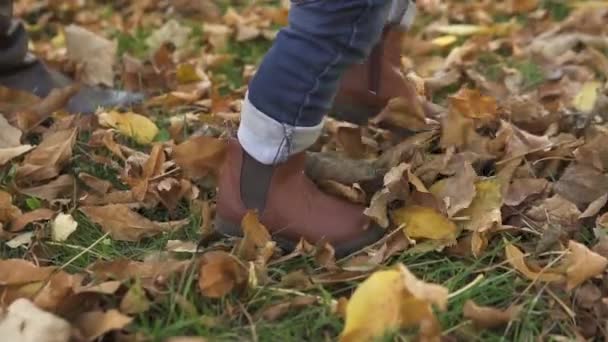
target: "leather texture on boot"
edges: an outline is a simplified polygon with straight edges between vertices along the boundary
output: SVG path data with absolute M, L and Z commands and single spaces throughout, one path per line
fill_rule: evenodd
M 302 237 L 307 241 L 314 244 L 320 241 L 327 241 L 335 248 L 337 256 L 344 256 L 356 251 L 380 239 L 384 233 L 383 229 L 373 224 L 370 219 L 363 214 L 364 208 L 320 191 L 317 187 L 304 173 L 305 161 L 304 153 L 293 155 L 286 162 L 272 166 L 264 165 L 256 161 L 245 152 L 236 140 L 231 140 L 229 144 L 227 155 L 219 175 L 219 191 L 217 199 L 217 230 L 228 235 L 240 235 L 240 222 L 248 210 L 255 209 L 259 211 L 261 223 L 265 225 L 274 238 L 283 248 L 292 249 Z
M 386 27 L 381 40 L 374 48 L 368 59 L 364 63 L 354 65 L 347 70 L 342 79 L 338 93 L 335 99 L 331 114 L 335 118 L 357 124 L 365 124 L 382 110 L 393 97 L 404 97 L 414 100 L 416 99 L 416 91 L 412 84 L 407 81 L 401 71 L 401 44 L 404 32 L 392 26 Z

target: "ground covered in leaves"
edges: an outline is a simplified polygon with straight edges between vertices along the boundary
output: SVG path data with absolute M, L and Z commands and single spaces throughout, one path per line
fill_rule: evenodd
M 153 1 L 48 1 L 17 0 L 15 12 L 27 22 L 33 49 L 45 61 L 81 81 L 145 92 L 150 99 L 129 113 L 106 108 L 91 116 L 73 116 L 61 109 L 75 88 L 60 89 L 44 99 L 0 88 L 0 254 L 0 332 L 16 341 L 28 334 L 35 341 L 93 341 L 198 341 L 385 340 L 462 341 L 601 340 L 608 337 L 606 322 L 608 311 L 608 206 L 608 2 L 547 0 L 473 1 L 420 0 L 420 17 L 403 44 L 403 69 L 427 105 L 427 117 L 418 117 L 402 99 L 393 100 L 378 119 L 363 128 L 328 119 L 322 138 L 309 153 L 308 173 L 323 189 L 368 207 L 366 213 L 388 230 L 384 240 L 343 260 L 335 260 L 331 245 L 301 242 L 293 253 L 280 251 L 253 212 L 243 219 L 244 239 L 228 239 L 213 233 L 215 179 L 227 137 L 234 136 L 239 120 L 239 106 L 247 82 L 280 26 L 287 24 L 288 3 L 195 0 Z

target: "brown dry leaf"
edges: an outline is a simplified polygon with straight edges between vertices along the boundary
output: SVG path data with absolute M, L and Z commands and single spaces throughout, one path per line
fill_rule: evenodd
M 554 192 L 577 205 L 582 207 L 587 205 L 608 192 L 608 175 L 604 174 L 599 171 L 588 166 L 576 163 L 571 163 L 566 169 L 561 177 L 554 185 Z
M 447 242 L 455 242 L 458 232 L 456 225 L 446 217 L 432 208 L 417 206 L 406 206 L 393 212 L 393 220 L 399 227 L 403 227 L 404 232 L 406 236 L 412 239 L 424 239 L 443 240 Z
M 0 167 L 13 159 L 33 149 L 35 147 L 31 145 L 19 145 L 21 146 L 12 147 L 0 148 Z
M 601 196 L 589 204 L 589 205 L 585 210 L 579 217 L 580 218 L 585 218 L 592 217 L 598 214 L 601 210 L 608 202 L 608 193 Z
M 284 288 L 300 290 L 305 290 L 311 288 L 313 285 L 311 278 L 305 271 L 301 270 L 296 270 L 298 271 L 293 271 L 285 275 L 281 278 L 281 282 L 278 285 L 279 287 Z
M 74 324 L 79 330 L 83 337 L 88 341 L 93 341 L 110 331 L 122 329 L 132 322 L 133 318 L 123 315 L 118 310 L 112 309 L 105 312 L 103 311 L 93 311 L 82 314 L 76 320 Z
M 89 85 L 96 85 L 101 84 L 111 87 L 114 83 L 114 66 L 116 61 L 117 51 L 117 43 L 106 39 L 82 27 L 75 25 L 70 25 L 64 28 L 68 58 L 77 63 L 81 63 L 83 66 L 82 80 Z
M 516 206 L 521 204 L 528 198 L 533 195 L 539 194 L 543 192 L 548 187 L 549 183 L 546 179 L 532 178 L 519 178 L 512 181 L 512 183 L 508 185 L 508 189 L 504 201 L 505 205 L 512 206 Z
M 22 164 L 17 168 L 16 177 L 24 181 L 33 182 L 47 180 L 55 177 L 59 175 L 61 170 L 67 163 L 72 155 L 72 149 L 76 139 L 77 129 L 73 128 L 52 133 L 46 136 L 40 144 L 31 152 L 27 155 Z
M 55 179 L 43 185 L 22 189 L 19 190 L 20 193 L 30 196 L 35 197 L 49 201 L 69 195 L 73 195 L 74 191 L 75 183 L 74 177 L 70 175 L 61 175 Z
M 213 22 L 218 20 L 221 16 L 221 11 L 217 4 L 213 1 L 207 0 L 174 0 L 170 3 L 177 11 L 183 14 L 190 16 L 200 17 L 205 22 Z
M 149 183 L 150 179 L 161 174 L 163 170 L 163 165 L 165 161 L 165 154 L 163 150 L 163 146 L 160 144 L 154 144 L 149 156 L 143 165 L 142 170 L 141 178 L 134 179 L 130 180 L 134 197 L 136 201 L 143 201 L 148 191 Z
M 63 88 L 55 88 L 43 99 L 34 103 L 23 110 L 16 113 L 16 125 L 23 131 L 28 131 L 33 129 L 40 124 L 52 114 L 66 106 L 71 98 L 73 96 L 79 91 L 80 87 L 76 82 Z
M 476 191 L 476 195 L 469 207 L 457 213 L 456 216 L 467 217 L 468 219 L 461 222 L 461 225 L 464 229 L 476 232 L 490 232 L 496 229 L 500 226 L 502 221 L 501 214 L 502 201 L 501 186 L 497 178 L 478 181 L 475 185 Z
M 524 13 L 528 13 L 536 9 L 539 5 L 540 0 L 510 0 L 510 7 L 511 13 L 520 14 Z
M 369 207 L 364 210 L 364 214 L 369 217 L 380 226 L 387 229 L 390 223 L 388 216 L 388 212 L 387 207 L 389 202 L 392 200 L 393 196 L 388 189 L 383 189 L 375 194 L 372 198 Z
M 566 279 L 562 274 L 553 272 L 552 270 L 543 270 L 538 272 L 531 269 L 526 263 L 524 259 L 525 255 L 515 246 L 507 242 L 505 249 L 506 258 L 510 265 L 529 279 L 534 281 L 555 282 L 564 282 Z
M 596 276 L 602 274 L 608 265 L 608 259 L 590 250 L 584 245 L 570 239 L 568 247 L 569 253 L 564 262 L 568 267 L 566 271 L 567 285 L 567 290 L 571 290 L 578 286 L 588 279 Z
M 146 295 L 145 291 L 138 282 L 131 286 L 120 302 L 120 311 L 126 314 L 137 314 L 142 313 L 146 311 L 150 308 L 151 304 Z
M 383 336 L 387 332 L 398 328 L 416 326 L 420 326 L 420 336 L 428 341 L 440 341 L 441 329 L 432 309 L 433 304 L 443 311 L 447 307 L 448 291 L 445 287 L 425 282 L 416 278 L 404 265 L 400 264 L 393 269 L 376 272 L 358 286 L 347 306 L 345 325 L 339 340 L 343 342 L 356 341 L 366 341 Z
M 474 325 L 479 328 L 490 329 L 499 327 L 507 324 L 517 318 L 521 310 L 521 306 L 514 305 L 505 310 L 502 310 L 491 307 L 478 306 L 473 300 L 467 300 L 464 305 L 463 310 L 463 316 L 467 319 L 471 319 Z
M 259 218 L 257 213 L 253 211 L 248 211 L 242 219 L 241 225 L 243 232 L 243 238 L 236 247 L 236 255 L 241 259 L 247 261 L 253 261 L 257 259 L 261 251 L 268 243 L 272 241 L 270 234 L 264 225 L 260 223 Z
M 450 97 L 450 108 L 456 111 L 467 118 L 486 120 L 493 120 L 497 118 L 498 112 L 497 100 L 492 97 L 483 95 L 478 90 L 463 88 L 454 95 Z
M 106 194 L 113 187 L 111 182 L 106 180 L 101 179 L 87 173 L 83 172 L 78 174 L 78 178 L 87 186 L 92 189 L 96 192 L 100 194 Z
M 186 260 L 181 261 L 171 259 L 163 261 L 148 261 L 142 262 L 125 259 L 118 259 L 110 261 L 98 261 L 88 267 L 87 271 L 95 276 L 96 279 L 104 280 L 113 279 L 122 281 L 134 278 L 144 281 L 153 281 L 167 279 L 172 275 L 186 270 L 190 265 L 190 261 Z
M 427 119 L 420 101 L 417 98 L 415 88 L 408 81 L 408 90 L 412 93 L 407 97 L 397 97 L 390 100 L 387 105 L 373 120 L 376 123 L 385 122 L 392 125 L 415 132 L 429 129 L 434 126 L 432 120 Z
M 7 259 L 3 260 L 0 260 L 0 286 L 19 285 L 42 281 L 48 279 L 52 273 L 56 270 L 56 267 L 38 267 L 28 261 L 20 259 Z
M 476 190 L 475 183 L 477 176 L 474 170 L 469 162 L 463 161 L 462 167 L 458 168 L 456 174 L 452 177 L 443 179 L 431 186 L 430 192 L 438 198 L 443 200 L 446 204 L 448 216 L 451 217 L 462 209 L 469 207 L 476 195 Z
M 353 125 L 349 125 L 341 124 L 337 129 L 335 136 L 337 141 L 339 145 L 344 151 L 347 157 L 359 159 L 364 157 L 366 152 L 366 147 L 362 140 L 362 134 L 361 127 Z
M 12 204 L 12 198 L 11 194 L 0 190 L 0 223 L 7 223 L 13 221 L 23 215 L 20 209 Z
M 153 236 L 163 232 L 171 231 L 180 228 L 183 222 L 178 221 L 173 223 L 169 222 L 163 223 L 152 221 L 131 210 L 127 205 L 121 204 L 111 204 L 103 206 L 89 206 L 81 207 L 80 210 L 84 213 L 94 222 L 100 225 L 103 231 L 109 233 L 113 239 L 123 241 L 138 241 L 144 238 Z
M 172 154 L 173 159 L 181 168 L 187 177 L 195 179 L 204 177 L 210 173 L 214 173 L 218 172 L 224 158 L 226 146 L 226 142 L 220 139 L 212 138 L 204 136 L 197 136 L 189 139 L 183 143 L 175 147 Z
M 365 204 L 366 200 L 366 195 L 364 191 L 356 184 L 352 186 L 348 186 L 335 181 L 329 180 L 325 180 L 318 183 L 319 187 L 325 192 L 335 196 L 343 198 L 353 203 L 361 204 Z
M 211 298 L 219 298 L 224 296 L 233 290 L 242 288 L 246 285 L 248 278 L 248 272 L 246 267 L 235 257 L 225 252 L 217 251 L 213 251 L 204 254 L 201 258 L 200 265 L 198 285 L 203 296 Z
M 277 320 L 281 318 L 288 313 L 290 313 L 303 308 L 309 307 L 318 303 L 319 299 L 313 296 L 300 296 L 277 303 L 271 305 L 260 310 L 255 316 L 266 321 L 272 322 Z
M 17 232 L 22 230 L 30 223 L 37 221 L 50 220 L 56 213 L 52 210 L 44 208 L 40 208 L 35 210 L 34 210 L 21 215 L 11 222 L 11 227 L 10 231 Z
M 525 214 L 532 219 L 539 222 L 547 222 L 551 224 L 558 224 L 565 227 L 569 227 L 576 226 L 579 220 L 581 214 L 576 205 L 569 201 L 559 195 L 554 195 L 553 197 L 545 199 L 537 205 L 529 209 Z

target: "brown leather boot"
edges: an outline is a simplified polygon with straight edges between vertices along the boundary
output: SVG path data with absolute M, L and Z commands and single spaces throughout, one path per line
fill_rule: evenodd
M 353 204 L 324 193 L 304 174 L 305 157 L 304 153 L 293 155 L 286 162 L 276 165 L 265 165 L 258 162 L 244 151 L 236 140 L 229 142 L 226 158 L 220 172 L 217 202 L 216 230 L 226 235 L 241 236 L 240 222 L 248 210 L 257 210 L 261 221 L 266 227 L 280 246 L 287 250 L 292 250 L 301 238 L 313 244 L 323 240 L 332 244 L 338 256 L 344 256 L 356 251 L 380 239 L 384 233 L 383 229 L 373 224 L 363 213 L 364 207 Z
M 414 86 L 406 80 L 401 70 L 401 44 L 404 34 L 403 30 L 394 25 L 389 25 L 385 28 L 381 40 L 373 49 L 368 59 L 362 64 L 357 64 L 348 69 L 342 79 L 330 116 L 345 121 L 357 124 L 366 124 L 368 120 L 380 113 L 390 100 L 396 97 L 406 97 L 413 105 L 420 106 Z
M 40 61 L 27 52 L 28 38 L 23 24 L 12 18 L 12 1 L 4 1 L 0 6 L 0 85 L 12 89 L 28 92 L 40 97 L 45 97 L 55 88 L 61 88 L 73 83 L 71 79 L 55 71 L 49 69 Z M 88 86 L 82 86 L 78 92 L 68 102 L 66 109 L 72 113 L 93 113 L 100 107 L 112 108 L 117 107 L 127 107 L 143 101 L 143 95 L 128 92 Z

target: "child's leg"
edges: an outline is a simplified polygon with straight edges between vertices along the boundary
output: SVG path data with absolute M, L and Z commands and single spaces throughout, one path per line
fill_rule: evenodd
M 244 104 L 238 136 L 244 150 L 261 163 L 272 164 L 283 161 L 290 155 L 304 150 L 314 143 L 320 134 L 323 117 L 329 110 L 338 87 L 339 81 L 346 68 L 353 64 L 364 60 L 380 37 L 392 4 L 390 0 L 298 0 L 293 2 L 289 18 L 289 26 L 280 31 L 273 46 L 265 57 L 260 67 L 249 86 L 249 92 Z

